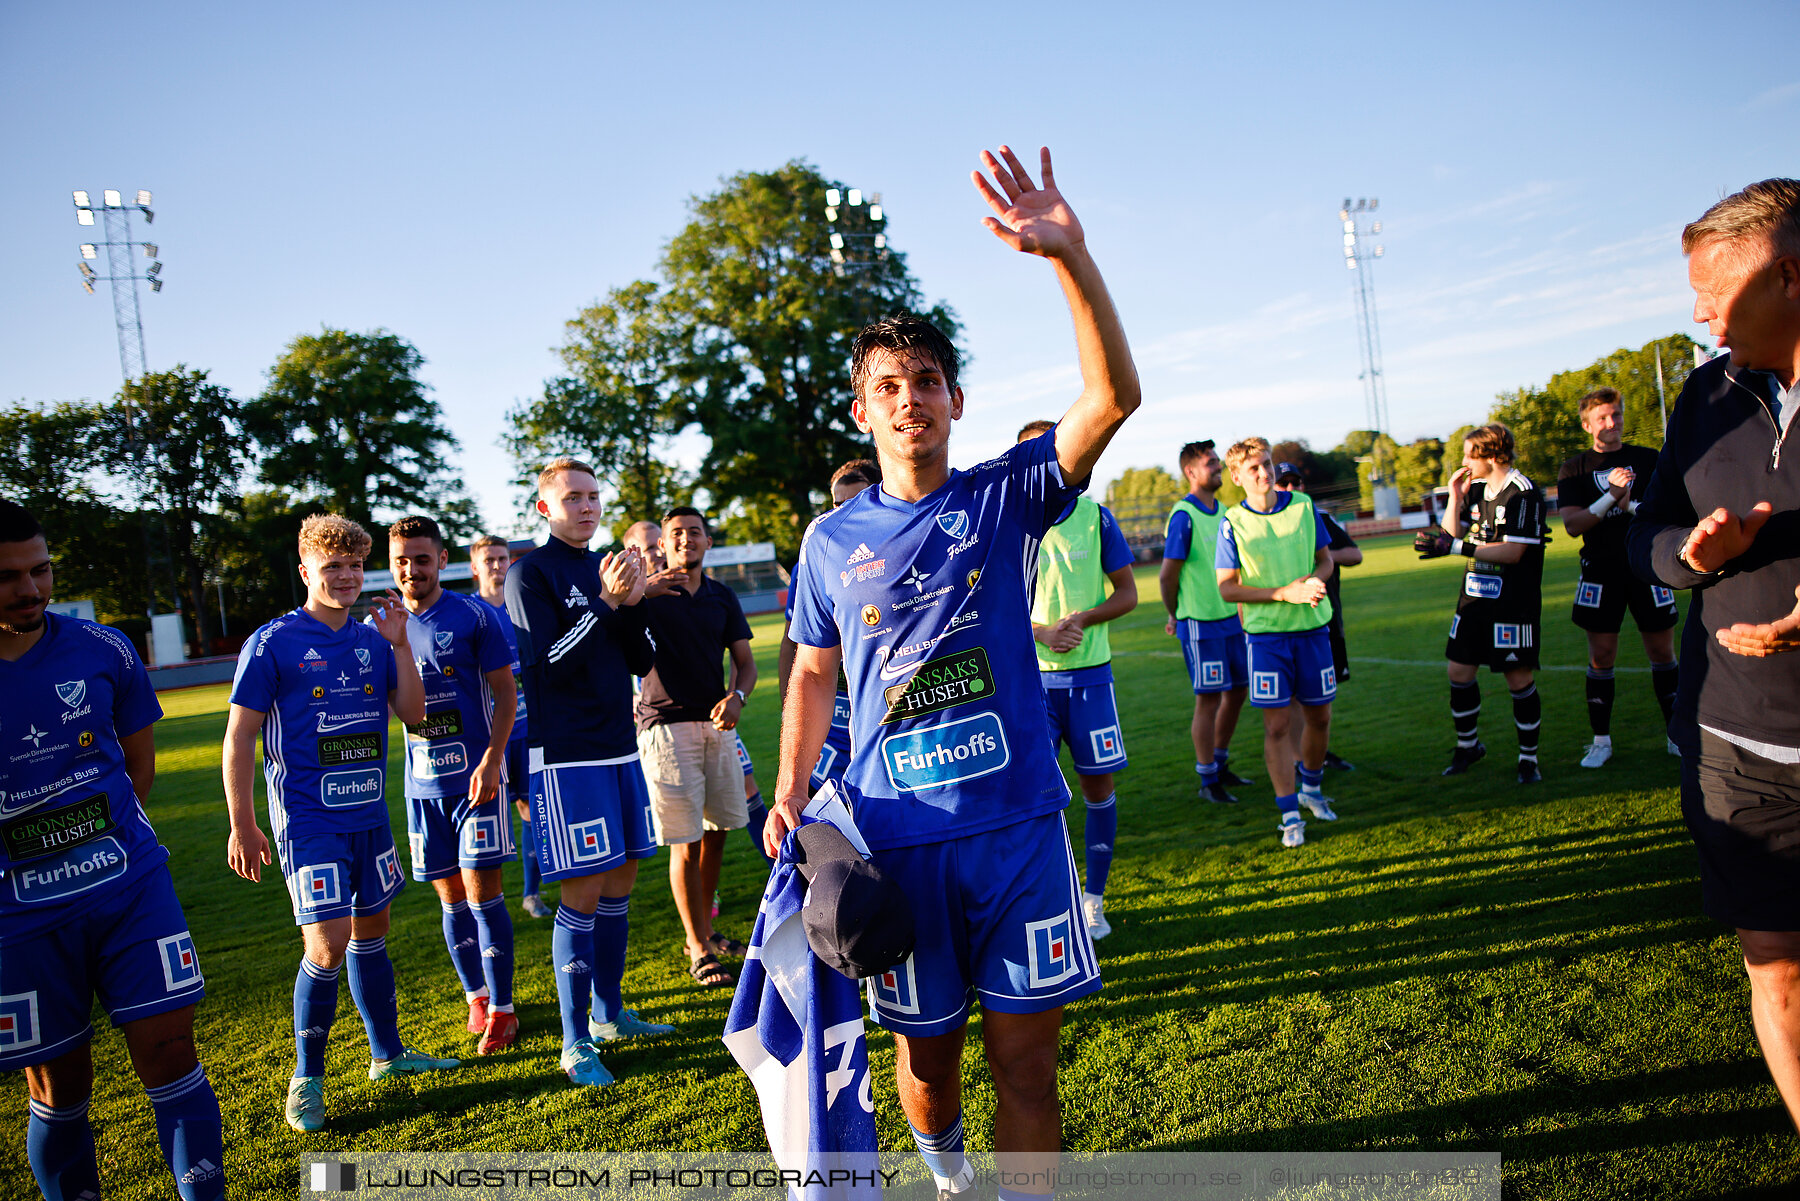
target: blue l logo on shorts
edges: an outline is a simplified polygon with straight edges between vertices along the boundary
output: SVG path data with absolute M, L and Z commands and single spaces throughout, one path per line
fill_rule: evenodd
M 913 792 L 978 778 L 1005 768 L 1011 758 L 1000 718 L 991 711 L 936 726 L 891 735 L 881 743 L 882 758 L 892 785 L 901 792 Z
M 21 1051 L 37 1045 L 41 1038 L 38 1020 L 37 991 L 0 996 L 0 1051 Z
M 201 981 L 201 975 L 191 934 L 186 930 L 179 934 L 158 940 L 157 946 L 161 957 L 166 990 L 171 992 L 189 987 Z

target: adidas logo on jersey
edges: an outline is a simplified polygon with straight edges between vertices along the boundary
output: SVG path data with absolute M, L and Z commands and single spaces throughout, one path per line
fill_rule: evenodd
M 309 648 L 303 656 L 303 661 L 318 661 L 321 657 L 315 648 Z
M 874 557 L 872 550 L 864 543 L 859 543 L 857 550 L 845 561 L 848 567 L 868 560 Z
M 566 607 L 588 607 L 588 598 L 579 591 L 575 586 L 571 585 L 568 595 L 565 601 Z

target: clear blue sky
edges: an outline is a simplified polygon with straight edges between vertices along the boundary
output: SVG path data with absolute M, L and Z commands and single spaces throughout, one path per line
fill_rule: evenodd
M 728 174 L 803 157 L 848 183 L 884 193 L 892 234 L 930 297 L 949 300 L 967 324 L 969 410 L 952 444 L 962 466 L 1002 448 L 1025 419 L 1059 415 L 1078 387 L 1067 317 L 1046 265 L 1009 252 L 985 232 L 967 174 L 984 145 L 1049 146 L 1126 321 L 1146 387 L 1146 403 L 1101 464 L 1101 481 L 1129 466 L 1166 465 L 1190 437 L 1299 436 L 1327 448 L 1364 421 L 1355 329 L 1335 210 L 1344 196 L 1380 196 L 1387 252 L 1376 273 L 1394 434 L 1439 436 L 1484 414 L 1495 393 L 1692 325 L 1678 230 L 1722 194 L 1767 175 L 1800 175 L 1800 73 L 1785 50 L 1800 43 L 1800 4 L 1279 5 L 768 5 L 18 4 L 0 6 L 0 221 L 9 235 L 0 311 L 0 401 L 112 397 L 120 384 L 109 297 L 79 288 L 71 188 L 153 189 L 167 289 L 142 301 L 151 368 L 187 363 L 247 396 L 293 336 L 327 325 L 391 329 L 414 343 L 462 449 L 461 468 L 496 526 L 517 511 L 496 439 L 504 410 L 552 374 L 563 321 L 609 288 L 652 273 L 661 246 L 683 224 L 686 200 Z

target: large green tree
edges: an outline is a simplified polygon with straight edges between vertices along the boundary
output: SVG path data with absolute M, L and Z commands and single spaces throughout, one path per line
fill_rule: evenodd
M 269 385 L 261 397 L 244 405 L 243 424 L 259 445 L 261 479 L 275 489 L 296 493 L 362 523 L 408 511 L 423 511 L 437 517 L 452 537 L 474 531 L 480 525 L 478 511 L 447 461 L 459 443 L 444 423 L 441 409 L 417 374 L 425 359 L 409 342 L 386 330 L 357 333 L 329 327 L 295 339 L 269 372 Z
M 1660 449 L 1663 439 L 1663 418 L 1657 384 L 1657 362 L 1659 355 L 1667 401 L 1671 405 L 1694 365 L 1695 340 L 1681 332 L 1646 344 L 1636 350 L 1621 348 L 1583 367 L 1553 375 L 1542 387 L 1522 387 L 1499 395 L 1489 417 L 1508 426 L 1514 432 L 1516 465 L 1542 487 L 1553 483 L 1562 461 L 1588 447 L 1590 439 L 1580 427 L 1579 402 L 1582 395 L 1602 385 L 1618 388 L 1624 404 L 1625 441 Z
M 670 507 L 691 501 L 694 480 L 671 461 L 671 439 L 692 421 L 691 394 L 678 377 L 676 365 L 679 347 L 670 321 L 660 307 L 661 289 L 650 281 L 637 281 L 613 291 L 566 323 L 564 342 L 556 349 L 567 374 L 546 381 L 542 395 L 514 406 L 501 441 L 518 468 L 520 484 L 529 488 L 544 462 L 566 453 L 590 463 L 612 499 L 614 536 L 636 520 L 657 518 Z
M 144 516 L 115 505 L 102 469 L 108 458 L 109 416 L 100 406 L 85 402 L 58 402 L 37 406 L 23 401 L 0 409 L 0 443 L 15 448 L 0 459 L 0 493 L 31 510 L 45 530 L 55 563 L 57 597 L 92 600 L 102 619 L 113 620 L 142 615 L 150 604 Z
M 1397 449 L 1395 456 L 1395 483 L 1399 490 L 1403 505 L 1419 504 L 1424 497 L 1435 489 L 1442 477 L 1442 467 L 1446 452 L 1445 442 L 1435 438 L 1422 438 Z
M 119 476 L 135 480 L 160 511 L 160 530 L 173 575 L 179 582 L 197 651 L 204 654 L 220 631 L 207 586 L 208 561 L 201 549 L 207 530 L 218 522 L 218 507 L 233 500 L 245 457 L 240 404 L 225 388 L 208 382 L 208 372 L 180 365 L 166 372 L 149 373 L 128 383 L 119 394 L 120 404 L 104 411 L 108 463 Z
M 900 251 L 874 244 L 886 226 L 871 220 L 867 205 L 841 208 L 837 225 L 827 221 L 827 190 L 844 187 L 807 163 L 795 160 L 774 171 L 741 173 L 724 180 L 720 190 L 691 202 L 692 219 L 667 246 L 661 265 L 664 284 L 659 304 L 672 340 L 670 381 L 710 441 L 700 472 L 714 508 L 761 518 L 738 525 L 764 529 L 784 559 L 793 558 L 806 520 L 825 503 L 824 483 L 839 462 L 869 455 L 869 444 L 850 418 L 849 352 L 856 333 L 873 320 L 903 311 L 919 312 L 955 338 L 961 330 L 953 312 L 944 303 L 928 306 Z M 833 233 L 849 230 L 841 264 L 833 260 Z

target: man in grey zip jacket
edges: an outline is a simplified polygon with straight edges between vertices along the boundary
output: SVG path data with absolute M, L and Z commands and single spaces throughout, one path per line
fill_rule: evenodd
M 1800 1126 L 1800 654 L 1800 617 L 1800 448 L 1789 434 L 1800 402 L 1800 181 L 1771 178 L 1720 201 L 1683 231 L 1683 247 L 1696 297 L 1695 316 L 1730 354 L 1692 372 L 1671 415 L 1655 475 L 1626 535 L 1632 570 L 1654 584 L 1693 591 L 1683 635 L 1680 684 L 1670 734 L 1683 750 L 1682 809 L 1699 851 L 1705 911 L 1736 929 L 1751 985 L 1753 1027 L 1791 1118 Z

